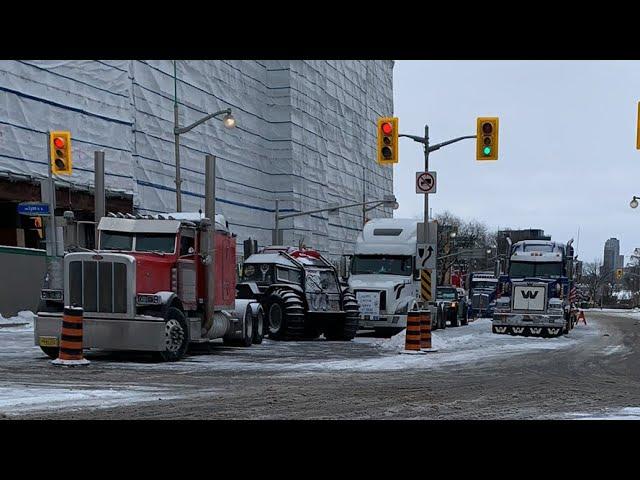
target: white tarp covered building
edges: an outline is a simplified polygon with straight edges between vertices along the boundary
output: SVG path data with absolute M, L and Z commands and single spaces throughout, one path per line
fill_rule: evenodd
M 210 153 L 217 157 L 217 210 L 228 218 L 232 231 L 238 235 L 238 243 L 252 236 L 261 245 L 270 244 L 276 198 L 285 213 L 326 207 L 330 202 L 362 201 L 364 173 L 367 201 L 392 193 L 392 167 L 381 167 L 375 162 L 376 118 L 393 114 L 392 61 L 207 61 L 183 60 L 174 61 L 32 61 L 0 61 L 0 176 L 9 172 L 33 179 L 47 176 L 47 132 L 51 130 L 71 130 L 74 172 L 63 180 L 84 186 L 93 186 L 93 151 L 105 150 L 107 190 L 132 194 L 134 208 L 143 213 L 175 211 L 174 97 L 177 92 L 181 126 L 188 125 L 208 113 L 230 107 L 237 121 L 236 129 L 225 129 L 219 120 L 213 119 L 180 136 L 183 211 L 204 210 L 204 155 Z M 362 223 L 362 210 L 355 207 L 333 215 L 321 214 L 282 221 L 285 243 L 296 244 L 301 240 L 331 255 L 351 252 Z M 371 217 L 392 216 L 389 208 L 379 208 L 367 214 Z

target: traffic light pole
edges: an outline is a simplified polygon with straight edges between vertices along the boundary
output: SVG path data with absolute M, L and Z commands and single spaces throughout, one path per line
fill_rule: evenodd
M 58 249 L 57 230 L 55 213 L 56 205 L 56 197 L 55 182 L 53 176 L 51 160 L 51 144 L 50 133 L 47 136 L 47 143 L 48 173 L 50 188 L 50 197 L 49 201 L 50 207 L 50 223 L 51 225 L 50 230 L 52 235 L 51 239 L 53 244 L 51 250 L 54 257 L 58 257 Z

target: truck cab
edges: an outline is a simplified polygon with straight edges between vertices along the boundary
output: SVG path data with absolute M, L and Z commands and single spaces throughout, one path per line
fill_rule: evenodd
M 177 360 L 184 355 L 190 342 L 200 342 L 222 337 L 226 343 L 241 343 L 246 346 L 261 340 L 254 336 L 253 324 L 260 321 L 261 310 L 256 302 L 236 300 L 235 238 L 222 215 L 216 215 L 214 223 L 199 213 L 176 213 L 153 216 L 114 214 L 102 218 L 98 225 L 98 248 L 65 254 L 63 262 L 64 280 L 63 305 L 83 307 L 85 335 L 82 347 L 91 349 L 151 351 L 164 360 Z M 34 331 L 35 341 L 49 356 L 57 355 L 62 312 L 42 311 L 37 314 Z
M 500 276 L 498 283 L 496 305 L 493 317 L 493 333 L 509 333 L 514 335 L 537 336 L 558 336 L 570 331 L 574 324 L 574 307 L 569 297 L 572 275 L 573 250 L 571 246 L 572 240 L 566 245 L 557 242 L 544 240 L 527 240 L 518 242 L 511 246 L 507 273 Z
M 410 219 L 381 218 L 369 220 L 357 238 L 354 255 L 352 256 L 348 284 L 355 294 L 360 308 L 360 328 L 373 330 L 381 336 L 390 336 L 406 328 L 408 311 L 416 308 L 419 300 L 420 277 L 415 262 L 417 239 L 417 221 Z

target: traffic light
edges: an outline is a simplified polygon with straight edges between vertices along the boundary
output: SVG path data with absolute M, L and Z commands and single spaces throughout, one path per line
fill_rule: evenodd
M 636 148 L 640 150 L 640 102 L 638 102 L 638 109 L 637 128 L 637 144 Z
M 52 173 L 58 175 L 71 175 L 72 173 L 71 135 L 69 131 L 50 131 L 50 161 Z
M 477 120 L 477 160 L 498 160 L 498 133 L 499 121 L 498 117 L 479 117 Z
M 623 276 L 623 269 L 616 269 L 615 275 L 617 280 L 620 280 Z
M 377 159 L 378 163 L 384 165 L 398 163 L 399 159 L 398 148 L 398 137 L 399 133 L 398 128 L 398 117 L 383 117 L 378 119 L 377 126 Z

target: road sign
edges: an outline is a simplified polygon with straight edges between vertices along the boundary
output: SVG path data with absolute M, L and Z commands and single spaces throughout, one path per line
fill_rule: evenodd
M 416 269 L 434 269 L 436 266 L 436 244 L 429 244 L 426 243 L 417 245 L 416 262 Z
M 50 212 L 49 205 L 45 203 L 33 202 L 24 202 L 18 204 L 17 208 L 17 212 L 22 215 L 33 216 L 48 216 Z
M 416 193 L 421 194 L 425 194 L 436 193 L 436 171 L 430 172 L 416 172 Z

